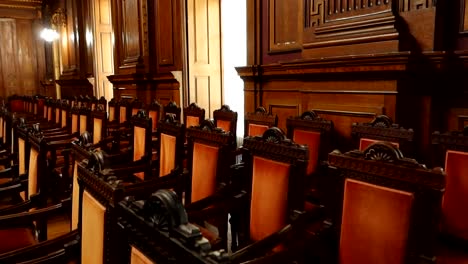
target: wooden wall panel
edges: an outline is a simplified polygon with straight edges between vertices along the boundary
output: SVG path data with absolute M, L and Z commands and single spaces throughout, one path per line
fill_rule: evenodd
M 19 88 L 19 81 L 20 77 L 19 74 L 17 57 L 16 50 L 17 52 L 16 33 L 16 24 L 14 19 L 0 19 L 0 53 L 2 69 L 3 82 L 2 89 L 3 95 L 10 95 L 10 92 L 17 91 L 22 94 L 24 92 L 23 87 Z
M 38 29 L 36 20 L 19 18 L 0 18 L 0 60 L 1 64 L 0 71 L 0 96 L 7 96 L 15 94 L 24 94 L 31 95 L 36 94 L 41 92 L 40 80 L 45 77 L 45 63 L 43 53 L 40 55 L 40 48 L 44 49 L 44 42 L 38 38 Z
M 94 56 L 90 40 L 92 42 L 90 29 L 92 25 L 90 0 L 81 1 L 67 0 L 57 2 L 52 11 L 53 14 L 65 13 L 62 17 L 65 19 L 64 24 L 60 23 L 57 26 L 60 32 L 60 51 L 61 71 L 60 76 L 56 82 L 60 87 L 60 97 L 65 98 L 82 95 L 93 95 L 93 87 L 88 78 L 93 80 L 94 72 L 93 66 L 94 60 Z
M 347 18 L 360 15 L 380 12 L 391 9 L 391 0 L 325 0 L 325 6 L 328 6 L 326 14 L 327 20 L 334 20 L 342 18 Z
M 140 18 L 139 7 L 138 5 L 140 1 L 125 0 L 121 2 L 123 6 L 122 20 L 123 54 L 122 58 L 124 65 L 129 65 L 137 62 L 139 56 L 141 56 L 140 43 L 139 27 L 138 18 Z
M 37 60 L 36 51 L 34 45 L 37 32 L 33 32 L 32 24 L 30 20 L 22 20 L 18 19 L 16 22 L 17 44 L 17 55 L 19 75 L 19 79 L 18 86 L 23 88 L 26 94 L 32 94 L 39 91 L 38 87 L 39 81 L 37 74 Z
M 62 30 L 62 53 L 62 65 L 63 69 L 62 72 L 66 75 L 75 73 L 79 67 L 79 39 L 77 30 L 78 26 L 77 23 L 77 19 L 78 15 L 77 8 L 75 1 L 71 0 L 66 0 L 66 15 L 67 21 Z
M 157 19 L 157 43 L 158 51 L 157 55 L 158 60 L 158 64 L 162 66 L 167 65 L 174 65 L 175 60 L 174 59 L 174 32 L 174 10 L 176 1 L 168 0 L 170 1 L 156 1 L 156 9 L 155 16 Z
M 268 112 L 278 116 L 278 127 L 284 131 L 285 133 L 287 132 L 286 125 L 286 120 L 288 117 L 292 117 L 297 116 L 301 114 L 301 105 L 299 104 L 295 104 L 277 103 L 271 102 L 268 106 Z
M 157 73 L 169 73 L 167 72 L 181 69 L 183 64 L 182 59 L 184 51 L 182 45 L 182 5 L 181 0 L 165 0 L 161 1 L 156 1 L 149 16 L 150 28 L 153 29 L 149 31 L 150 41 L 155 44 L 156 49 L 149 49 L 151 61 L 155 61 L 158 63 L 151 63 L 150 67 L 153 67 Z
M 270 52 L 274 52 L 301 49 L 302 43 L 302 28 L 303 22 L 302 1 L 300 0 L 289 1 L 273 0 L 269 0 L 269 34 Z

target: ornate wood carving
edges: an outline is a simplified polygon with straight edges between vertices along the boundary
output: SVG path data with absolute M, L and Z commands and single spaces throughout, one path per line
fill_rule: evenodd
M 316 27 L 325 23 L 325 1 L 323 0 L 307 0 L 305 3 L 305 9 L 306 13 L 305 22 L 305 27 Z
M 327 12 L 327 19 L 335 19 L 339 18 L 356 16 L 362 14 L 367 14 L 371 13 L 378 12 L 389 9 L 392 1 L 386 0 L 326 0 Z
M 399 0 L 399 11 L 402 12 L 407 12 L 422 9 L 433 7 L 435 6 L 435 3 L 433 3 L 437 1 L 429 0 Z

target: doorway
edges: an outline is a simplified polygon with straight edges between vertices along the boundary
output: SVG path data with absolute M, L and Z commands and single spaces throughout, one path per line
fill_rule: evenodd
M 218 109 L 224 104 L 229 105 L 233 111 L 238 112 L 238 135 L 243 135 L 244 98 L 243 89 L 243 84 L 234 67 L 239 66 L 245 66 L 247 62 L 246 0 L 188 0 L 186 6 L 187 58 L 187 89 L 185 102 L 189 104 L 195 102 L 201 107 L 205 109 L 207 118 L 211 118 L 214 110 Z

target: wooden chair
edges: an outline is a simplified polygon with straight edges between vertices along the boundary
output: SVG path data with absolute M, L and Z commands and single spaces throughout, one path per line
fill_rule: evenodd
M 179 122 L 181 121 L 181 109 L 174 101 L 170 101 L 165 107 L 164 105 L 164 115 L 171 114 L 172 114 L 175 116 L 175 120 Z
M 291 139 L 296 143 L 309 146 L 309 158 L 308 160 L 306 184 L 308 189 L 308 195 L 313 201 L 317 201 L 320 196 L 317 192 L 321 189 L 317 187 L 320 177 L 326 177 L 326 162 L 328 158 L 328 154 L 332 149 L 332 140 L 331 136 L 333 128 L 333 124 L 332 121 L 322 119 L 313 111 L 306 111 L 299 116 L 287 118 L 286 122 L 287 130 L 287 137 Z
M 80 184 L 80 203 L 82 208 L 80 213 L 81 237 L 81 259 L 82 263 L 119 263 L 126 258 L 126 241 L 121 239 L 120 227 L 117 225 L 118 213 L 116 206 L 125 196 L 146 197 L 158 189 L 163 188 L 172 188 L 177 189 L 178 184 L 182 182 L 180 170 L 173 174 L 162 177 L 147 177 L 150 179 L 145 181 L 138 177 L 138 172 L 141 172 L 141 167 L 123 166 L 119 168 L 114 167 L 110 168 L 109 165 L 113 163 L 105 157 L 101 151 L 95 151 L 91 156 L 88 163 L 82 162 L 78 164 L 78 180 Z M 183 133 L 178 132 L 176 142 L 183 142 Z M 160 124 L 161 131 L 165 125 Z M 163 135 L 161 142 L 165 141 Z M 160 151 L 164 156 L 165 151 Z M 179 122 L 179 128 L 182 127 Z
M 120 122 L 121 126 L 125 126 L 130 120 L 132 116 L 132 112 L 131 101 L 128 99 L 121 99 L 119 102 L 119 124 Z
M 205 110 L 201 108 L 195 103 L 191 103 L 189 106 L 183 109 L 184 115 L 184 123 L 186 128 L 188 128 L 192 126 L 198 126 L 205 118 Z
M 90 106 L 86 103 L 80 108 L 79 115 L 79 120 L 78 131 L 80 135 L 86 131 L 89 131 L 91 127 L 90 123 L 91 119 L 91 110 Z
M 31 134 L 29 138 L 31 149 L 28 174 L 27 187 L 25 191 L 26 197 L 25 201 L 17 205 L 6 208 L 0 211 L 0 221 L 1 225 L 0 232 L 1 241 L 3 241 L 0 246 L 0 263 L 54 263 L 46 261 L 76 259 L 78 232 L 70 232 L 52 239 L 48 237 L 47 227 L 47 223 L 50 218 L 58 213 L 62 214 L 67 213 L 70 208 L 70 198 L 52 205 L 48 204 L 48 185 L 50 182 L 46 175 L 47 165 L 46 160 L 47 144 L 44 139 Z
M 367 147 L 364 151 L 355 150 L 342 154 L 337 150 L 329 154 L 329 168 L 335 172 L 329 175 L 329 189 L 333 202 L 327 205 L 332 209 L 331 218 L 332 227 L 328 241 L 323 239 L 306 247 L 306 251 L 303 256 L 312 257 L 314 251 L 319 255 L 325 253 L 323 245 L 328 245 L 331 253 L 329 258 L 323 257 L 319 263 L 433 263 L 435 259 L 435 245 L 440 214 L 440 205 L 445 186 L 445 176 L 442 170 L 438 169 L 431 170 L 411 159 L 405 158 L 399 149 L 389 142 L 376 142 Z
M 139 110 L 145 108 L 145 104 L 137 98 L 130 103 L 131 111 L 131 116 L 132 116 L 136 115 Z
M 194 215 L 210 215 L 210 210 L 204 210 L 217 201 L 221 201 L 223 196 L 229 195 L 224 192 L 229 185 L 230 179 L 228 171 L 232 161 L 233 151 L 235 147 L 233 135 L 215 127 L 213 121 L 209 120 L 205 120 L 198 126 L 194 126 L 187 128 L 186 134 L 188 139 L 187 152 L 187 165 L 183 177 L 181 189 L 185 190 L 184 199 L 184 203 L 190 215 L 200 220 L 193 219 L 205 235 L 209 237 L 210 242 L 215 246 L 227 245 L 227 232 L 228 210 L 223 210 L 207 221 L 219 230 L 218 234 L 209 231 L 205 226 L 204 221 Z M 181 172 L 173 171 L 172 175 L 176 174 Z M 181 191 L 177 193 L 181 196 Z
M 5 188 L 5 193 L 11 195 L 11 200 L 16 202 L 6 207 L 4 203 L 0 212 L 0 215 L 4 215 L 12 212 L 21 212 L 29 210 L 30 208 L 44 206 L 46 201 L 47 187 L 48 182 L 47 173 L 47 164 L 46 159 L 47 151 L 46 142 L 40 134 L 29 134 L 27 138 L 27 144 L 20 144 L 20 147 L 26 151 L 28 149 L 28 154 L 21 155 L 20 162 L 21 172 L 25 174 L 20 175 L 19 180 L 14 182 L 9 186 L 12 188 Z M 21 136 L 19 140 L 24 140 Z
M 318 168 L 322 162 L 327 160 L 328 154 L 331 150 L 331 134 L 333 127 L 332 121 L 322 119 L 313 111 L 305 111 L 301 116 L 287 118 L 286 122 L 287 130 L 287 137 L 291 139 L 296 143 L 309 146 L 309 160 L 307 170 L 307 175 L 312 175 Z
M 97 109 L 100 105 L 104 110 L 106 113 L 107 111 L 107 101 L 104 96 L 102 96 L 98 99 L 97 104 L 95 108 Z
M 93 144 L 97 144 L 102 140 L 107 137 L 107 123 L 108 119 L 107 118 L 107 114 L 104 109 L 103 105 L 98 104 L 95 110 L 91 112 L 92 128 L 91 133 L 92 131 L 92 142 Z
M 238 117 L 237 112 L 232 111 L 228 105 L 224 105 L 219 109 L 213 111 L 213 116 L 214 122 L 216 127 L 223 129 L 224 131 L 232 133 L 236 139 L 237 133 L 237 121 Z
M 455 264 L 468 262 L 468 215 L 465 209 L 468 201 L 468 138 L 468 126 L 462 131 L 448 132 L 444 133 L 436 132 L 432 133 L 432 143 L 434 147 L 434 165 L 443 167 L 446 172 L 446 183 L 445 192 L 442 205 L 441 234 L 441 241 L 438 254 L 438 263 L 451 263 Z
M 371 144 L 377 141 L 387 141 L 394 144 L 404 153 L 409 157 L 414 157 L 414 141 L 413 143 L 414 131 L 411 129 L 406 129 L 396 124 L 388 117 L 384 115 L 377 116 L 373 121 L 366 123 L 352 123 L 352 135 L 355 141 L 355 146 L 358 146 L 360 150 L 364 150 Z
M 157 127 L 160 119 L 161 119 L 162 115 L 162 107 L 157 100 L 153 100 L 148 106 L 147 108 L 148 116 L 153 120 L 152 127 L 152 131 L 154 135 L 157 131 Z M 173 119 L 176 120 L 176 117 Z
M 174 263 L 204 263 L 208 264 L 223 263 L 230 263 L 226 252 L 220 253 L 212 251 L 208 240 L 204 238 L 199 228 L 189 222 L 186 212 L 180 199 L 172 190 L 160 189 L 148 196 L 139 199 L 135 197 L 128 197 L 119 203 L 120 212 L 119 219 L 119 225 L 124 226 L 121 239 L 125 241 L 128 248 L 127 253 L 123 261 L 127 263 L 164 263 L 169 260 Z
M 140 109 L 136 115 L 132 117 L 131 122 L 133 129 L 133 139 L 130 146 L 132 153 L 132 160 L 133 162 L 142 160 L 149 165 L 147 170 L 138 174 L 141 179 L 145 179 L 145 171 L 147 175 L 151 175 L 151 171 L 150 162 L 152 155 L 152 147 L 151 149 L 152 141 L 152 119 L 147 116 L 146 111 Z
M 244 137 L 251 136 L 257 136 L 262 135 L 269 127 L 277 126 L 278 122 L 278 117 L 267 113 L 266 109 L 263 107 L 258 107 L 254 113 L 246 113 L 245 118 Z
M 160 177 L 170 174 L 175 174 L 180 173 L 183 167 L 184 148 L 185 138 L 185 126 L 174 119 L 174 116 L 170 115 L 166 115 L 165 119 L 159 121 L 157 135 L 158 140 L 156 148 L 158 155 L 152 158 L 153 170 L 152 175 L 156 175 Z
M 108 110 L 109 115 L 108 119 L 109 123 L 113 123 L 118 122 L 119 113 L 118 108 L 117 100 L 114 98 L 113 98 L 108 102 L 109 112 Z

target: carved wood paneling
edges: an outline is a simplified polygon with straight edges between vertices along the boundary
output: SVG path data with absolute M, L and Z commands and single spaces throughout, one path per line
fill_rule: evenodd
M 44 56 L 40 56 L 38 46 L 44 45 L 44 42 L 38 39 L 38 29 L 35 20 L 27 19 L 0 18 L 0 62 L 2 66 L 0 69 L 0 96 L 6 96 L 14 94 L 25 94 L 32 95 L 41 91 L 39 82 L 40 78 L 44 78 L 45 66 Z
M 20 76 L 19 75 L 17 62 L 16 58 L 16 54 L 15 50 L 17 50 L 16 35 L 16 24 L 14 19 L 1 19 L 0 22 L 0 51 L 1 65 L 10 65 L 10 67 L 1 67 L 3 80 L 2 89 L 3 94 L 6 95 L 9 91 L 18 89 L 19 80 Z
M 79 58 L 79 43 L 77 19 L 78 15 L 77 8 L 75 1 L 71 0 L 66 0 L 65 4 L 66 18 L 66 25 L 61 25 L 62 29 L 61 36 L 61 54 L 62 60 L 63 74 L 71 74 L 75 73 L 78 68 Z
M 305 27 L 315 27 L 321 25 L 326 22 L 325 21 L 325 0 L 307 0 L 305 4 L 305 9 L 306 13 L 305 20 Z
M 428 8 L 433 7 L 435 1 L 431 0 L 399 0 L 399 11 L 402 12 L 406 12 L 411 11 Z
M 173 25 L 174 1 L 169 0 L 167 1 L 156 1 L 156 11 L 155 15 L 158 20 L 156 24 L 157 25 L 158 39 L 157 37 L 158 55 L 158 65 L 170 65 L 174 64 L 174 55 L 173 44 L 174 40 L 173 35 Z
M 348 18 L 359 15 L 380 12 L 384 10 L 391 10 L 391 0 L 326 0 L 325 6 L 326 6 L 327 19 L 333 20 L 334 19 L 344 18 Z
M 170 71 L 182 69 L 182 42 L 181 19 L 182 8 L 180 0 L 162 0 L 160 1 L 155 1 L 153 10 L 149 9 L 149 25 L 152 30 L 149 30 L 150 42 L 155 43 L 156 48 L 149 50 L 151 61 L 157 61 L 157 63 L 151 63 L 150 67 L 156 66 L 156 73 L 166 73 Z
M 292 117 L 300 115 L 301 111 L 300 109 L 301 107 L 300 105 L 278 104 L 269 104 L 268 111 L 274 115 L 278 115 L 278 127 L 284 131 L 285 133 L 286 131 L 286 120 L 288 117 Z
M 293 50 L 300 49 L 302 45 L 303 11 L 302 1 L 297 0 L 291 1 L 269 0 L 269 46 L 270 52 Z
M 125 0 L 121 2 L 123 6 L 122 21 L 122 32 L 123 54 L 122 59 L 124 64 L 131 64 L 137 62 L 138 58 L 141 54 L 140 50 L 140 46 L 139 23 L 138 23 L 140 16 L 138 9 L 138 4 L 140 1 Z

